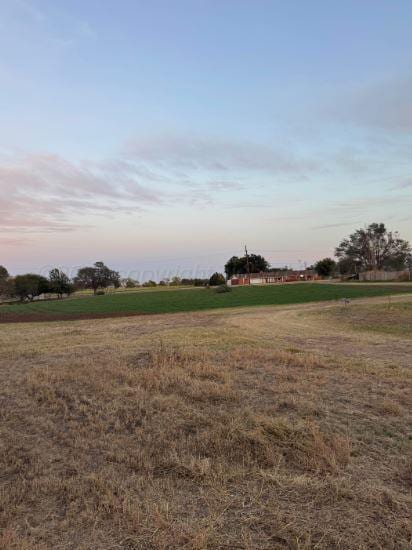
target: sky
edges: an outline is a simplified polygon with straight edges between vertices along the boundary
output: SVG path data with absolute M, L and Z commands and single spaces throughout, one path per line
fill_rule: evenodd
M 224 262 L 233 255 L 241 255 L 246 244 L 250 252 L 262 253 L 272 265 L 300 267 L 332 254 L 340 240 L 363 225 L 379 221 L 412 241 L 412 2 L 408 0 L 287 0 L 4 0 L 0 0 L 0 261 L 11 273 L 46 272 L 57 265 L 73 275 L 78 267 L 102 260 L 125 276 L 160 279 L 174 274 L 197 277 L 223 270 Z

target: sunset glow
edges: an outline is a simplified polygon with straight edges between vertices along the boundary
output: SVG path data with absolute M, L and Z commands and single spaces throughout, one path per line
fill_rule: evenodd
M 13 274 L 30 270 L 41 272 L 56 264 L 73 273 L 77 266 L 101 259 L 125 274 L 136 273 L 208 273 L 219 270 L 230 255 L 242 253 L 244 245 L 268 258 L 272 265 L 305 265 L 332 253 L 338 241 L 356 228 L 378 220 L 399 231 L 404 239 L 412 239 L 412 196 L 411 155 L 412 111 L 411 35 L 412 5 L 409 1 L 390 2 L 379 0 L 338 2 L 162 1 L 144 2 L 4 0 L 0 8 L 0 96 L 1 106 L 0 145 L 0 260 Z

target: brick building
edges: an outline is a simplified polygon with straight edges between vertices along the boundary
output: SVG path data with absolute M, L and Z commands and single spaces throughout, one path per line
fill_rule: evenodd
M 277 271 L 254 273 L 249 274 L 251 275 L 243 274 L 233 275 L 228 281 L 228 285 L 234 286 L 247 285 L 268 284 L 292 282 L 307 281 L 313 281 L 319 278 L 315 271 L 311 270 L 284 270 L 280 271 Z

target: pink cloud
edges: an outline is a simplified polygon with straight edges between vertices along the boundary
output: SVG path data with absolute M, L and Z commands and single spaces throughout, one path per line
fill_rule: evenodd
M 0 161 L 0 227 L 4 230 L 26 231 L 24 230 L 63 231 L 74 229 L 79 226 L 70 220 L 75 216 L 98 214 L 109 214 L 120 211 L 125 212 L 141 211 L 144 205 L 160 202 L 159 194 L 140 184 L 136 179 L 136 175 L 131 169 L 126 173 L 117 171 L 113 168 L 108 168 L 102 163 L 91 168 L 84 163 L 76 164 L 55 155 L 26 155 Z

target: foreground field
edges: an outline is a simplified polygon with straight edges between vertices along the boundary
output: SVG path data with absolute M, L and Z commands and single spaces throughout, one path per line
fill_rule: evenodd
M 315 301 L 338 300 L 344 297 L 351 298 L 382 296 L 393 294 L 412 293 L 412 285 L 407 283 L 379 285 L 373 284 L 350 284 L 288 283 L 290 284 L 243 287 L 235 288 L 231 292 L 219 294 L 213 289 L 202 288 L 183 290 L 153 291 L 125 293 L 63 300 L 39 301 L 29 304 L 0 305 L 0 322 L 40 320 L 56 320 L 105 317 L 138 314 L 182 312 L 249 306 L 304 303 Z
M 324 304 L 98 320 L 57 323 L 1 325 L 0 336 L 0 549 L 166 549 L 242 548 L 246 549 L 307 548 L 410 548 L 412 463 L 410 459 L 412 319 L 412 298 L 370 299 L 348 306 Z

